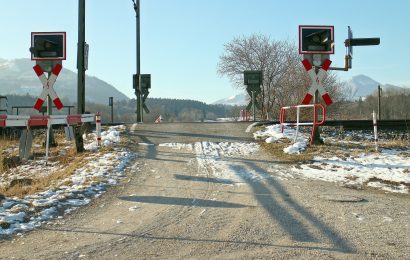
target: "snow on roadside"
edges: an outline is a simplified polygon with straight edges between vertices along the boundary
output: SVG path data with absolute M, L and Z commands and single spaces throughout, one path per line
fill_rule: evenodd
M 198 164 L 198 172 L 207 177 L 212 176 L 217 178 L 222 182 L 226 182 L 227 185 L 241 185 L 248 181 L 270 178 L 272 176 L 254 168 L 250 167 L 243 163 L 244 158 L 259 151 L 260 148 L 258 144 L 254 143 L 244 143 L 236 142 L 232 143 L 226 142 L 221 142 L 217 143 L 211 142 L 197 142 L 193 144 L 170 143 L 160 144 L 160 146 L 175 149 L 186 149 L 195 153 Z
M 71 176 L 61 181 L 57 187 L 32 195 L 25 196 L 23 199 L 15 198 L 4 198 L 0 206 L 0 236 L 9 235 L 16 233 L 33 229 L 63 214 L 69 213 L 81 206 L 89 203 L 92 198 L 98 197 L 105 192 L 108 186 L 117 184 L 120 179 L 124 176 L 124 170 L 128 163 L 136 155 L 115 146 L 120 140 L 119 130 L 123 129 L 124 126 L 111 127 L 106 131 L 102 132 L 102 143 L 113 147 L 112 151 L 103 153 L 98 151 L 98 147 L 95 140 L 95 133 L 89 134 L 85 140 L 86 144 L 84 145 L 87 150 L 96 151 L 86 159 L 88 163 L 74 172 Z M 33 172 L 43 172 L 44 164 L 40 165 L 37 161 L 29 162 L 30 167 Z M 27 167 L 26 164 L 20 167 Z M 52 172 L 53 168 L 48 171 Z
M 120 142 L 120 139 L 119 130 L 124 130 L 125 126 L 123 125 L 119 125 L 121 126 L 112 126 L 106 131 L 102 131 L 101 134 L 101 143 L 106 146 L 112 145 Z M 99 147 L 96 140 L 97 136 L 95 132 L 94 132 L 84 136 L 84 140 L 92 140 L 94 141 L 90 141 L 86 144 L 84 144 L 84 148 L 87 150 L 94 151 L 98 150 Z
M 360 187 L 364 185 L 375 188 L 379 188 L 386 191 L 401 193 L 409 193 L 410 183 L 410 159 L 402 153 L 394 153 L 390 150 L 383 150 L 378 154 L 367 154 L 363 153 L 358 156 L 350 156 L 347 158 L 315 156 L 312 163 L 299 165 L 299 167 L 294 167 L 292 170 L 297 173 L 309 178 L 322 180 L 332 182 L 337 182 L 344 185 Z
M 264 127 L 266 128 L 258 131 L 253 133 L 255 140 L 265 140 L 266 143 L 271 143 L 280 142 L 284 139 L 289 139 L 294 141 L 290 146 L 284 148 L 284 152 L 290 154 L 300 154 L 306 149 L 308 141 L 308 137 L 299 132 L 295 141 L 296 130 L 286 126 L 285 126 L 282 133 L 280 125 L 272 125 Z
M 355 156 L 350 154 L 348 149 L 343 150 L 347 155 L 347 157 L 341 158 L 333 155 L 333 154 L 314 157 L 312 161 L 308 162 L 292 167 L 291 172 L 309 178 L 338 183 L 349 186 L 360 187 L 365 185 L 391 192 L 402 193 L 409 193 L 410 185 L 410 147 L 405 150 L 383 149 L 378 153 L 362 153 Z M 295 129 L 285 127 L 284 132 L 281 133 L 280 125 L 270 125 L 261 130 L 254 133 L 254 138 L 258 140 L 264 140 L 268 143 L 279 142 L 283 139 L 294 139 Z M 297 141 L 290 146 L 284 149 L 284 153 L 301 153 L 306 149 L 308 139 L 303 137 L 298 137 Z M 345 145 L 350 143 L 355 144 L 359 142 L 352 142 L 344 140 L 335 140 L 331 138 L 325 138 L 325 142 L 330 141 L 333 143 L 338 142 Z M 361 138 L 368 140 L 371 135 L 367 134 Z M 352 135 L 347 132 L 347 136 Z

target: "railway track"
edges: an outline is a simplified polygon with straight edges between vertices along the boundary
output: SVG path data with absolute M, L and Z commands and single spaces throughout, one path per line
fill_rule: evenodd
M 373 124 L 372 120 L 327 120 L 323 126 L 336 127 L 340 127 L 346 130 L 373 130 Z M 403 119 L 401 120 L 381 120 L 377 122 L 378 128 L 380 130 L 410 130 L 410 120 Z M 20 134 L 20 130 L 26 127 L 14 127 L 12 128 L 0 128 L 0 137 L 18 138 Z M 280 121 L 259 121 L 258 125 L 265 125 L 280 124 Z M 63 128 L 65 126 L 55 126 L 52 128 L 56 131 L 64 131 Z M 102 125 L 111 126 L 118 125 L 127 123 L 106 123 Z M 33 129 L 37 129 L 42 131 L 43 127 L 33 127 Z M 240 123 L 253 123 L 250 121 L 248 122 L 237 122 Z M 205 123 L 198 122 L 198 124 L 203 124 Z M 287 121 L 290 122 L 295 123 L 295 121 Z M 209 124 L 212 122 L 208 122 L 204 124 Z M 180 123 L 186 123 L 185 121 Z M 220 123 L 219 121 L 214 123 Z
M 326 121 L 325 126 L 337 126 L 342 127 L 347 130 L 372 130 L 373 128 L 373 121 L 371 120 L 328 120 L 330 121 Z M 378 129 L 387 130 L 410 130 L 410 120 L 381 120 L 377 122 Z
M 373 130 L 373 120 L 327 120 L 323 126 L 336 127 L 341 127 L 345 130 Z M 410 130 L 410 120 L 403 119 L 405 120 L 381 120 L 377 122 L 378 129 L 383 130 Z M 260 121 L 260 125 L 265 125 L 280 124 L 280 121 Z M 289 123 L 297 123 L 294 121 L 286 121 Z M 305 121 L 301 121 L 302 124 Z

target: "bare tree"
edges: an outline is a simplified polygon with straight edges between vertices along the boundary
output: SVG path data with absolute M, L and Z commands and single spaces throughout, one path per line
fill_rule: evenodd
M 278 41 L 272 40 L 268 37 L 260 34 L 254 34 L 248 37 L 243 36 L 235 38 L 224 46 L 225 48 L 224 52 L 220 57 L 218 65 L 218 72 L 220 75 L 227 76 L 238 89 L 244 89 L 247 87 L 243 85 L 243 72 L 246 70 L 262 70 L 264 79 L 262 87 L 262 91 L 258 101 L 262 105 L 261 114 L 264 115 L 269 112 L 277 115 L 281 106 L 301 104 L 300 103 L 310 84 L 310 79 L 303 67 L 301 63 L 301 57 L 295 44 L 289 41 Z M 342 84 L 339 83 L 336 74 L 330 72 L 324 80 L 325 85 L 332 97 L 337 100 L 341 93 Z

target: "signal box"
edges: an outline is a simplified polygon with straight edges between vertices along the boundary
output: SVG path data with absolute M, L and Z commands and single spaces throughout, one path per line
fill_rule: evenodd
M 31 54 L 31 60 L 66 60 L 66 32 L 31 32 L 31 46 L 30 50 Z
M 315 26 L 299 25 L 299 54 L 334 54 L 334 26 Z

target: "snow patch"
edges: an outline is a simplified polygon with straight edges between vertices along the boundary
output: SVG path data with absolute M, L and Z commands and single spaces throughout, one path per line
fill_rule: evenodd
M 97 151 L 88 158 L 88 163 L 81 168 L 77 169 L 73 174 L 65 179 L 61 180 L 59 185 L 48 190 L 31 195 L 26 196 L 22 199 L 16 198 L 5 198 L 0 205 L 0 222 L 4 224 L 0 228 L 0 237 L 6 235 L 11 235 L 18 232 L 31 230 L 42 225 L 52 219 L 59 216 L 61 213 L 68 214 L 79 207 L 88 204 L 92 198 L 98 197 L 105 192 L 108 186 L 117 184 L 119 180 L 125 175 L 124 171 L 130 160 L 136 156 L 133 153 L 114 147 L 112 152 L 102 154 Z M 15 168 L 15 172 L 22 172 L 29 177 L 28 173 L 36 172 L 45 175 L 62 168 L 57 165 L 45 166 L 45 160 L 36 160 Z M 111 127 L 102 135 L 105 145 L 113 145 L 120 142 L 119 130 L 123 129 L 125 126 Z M 95 132 L 86 136 L 86 146 L 96 151 L 99 147 L 95 144 Z

